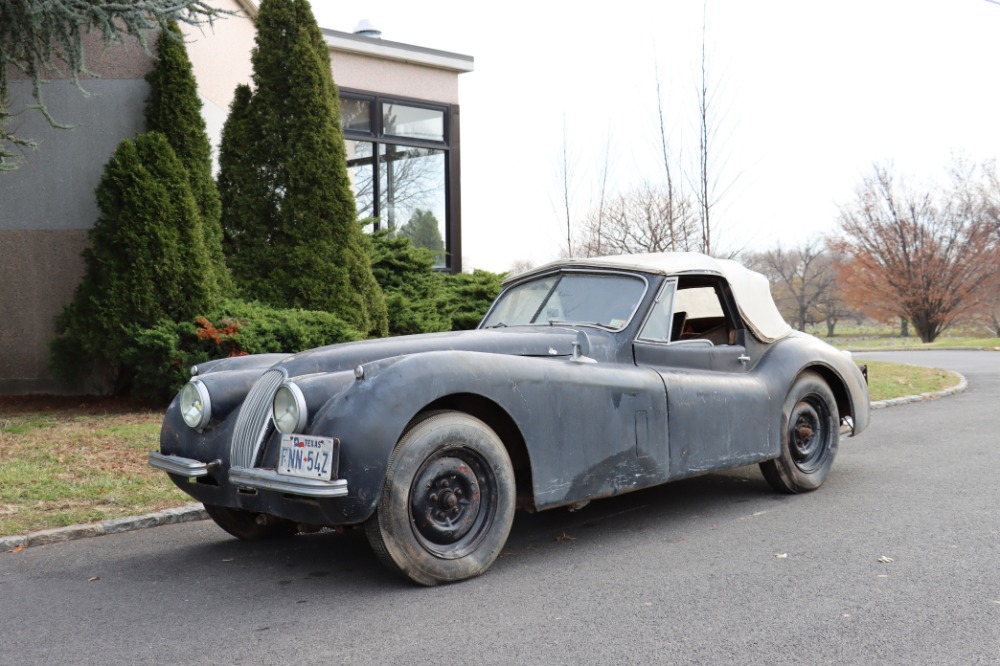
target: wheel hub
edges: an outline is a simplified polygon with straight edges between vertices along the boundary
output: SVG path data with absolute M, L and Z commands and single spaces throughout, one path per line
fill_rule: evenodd
M 816 405 L 806 399 L 796 404 L 789 422 L 789 437 L 791 441 L 791 451 L 794 463 L 805 472 L 811 471 L 816 465 L 820 463 L 825 454 L 825 444 L 826 438 L 824 416 Z
M 411 513 L 417 532 L 431 543 L 442 545 L 455 544 L 464 538 L 475 527 L 482 505 L 477 474 L 462 458 L 446 456 L 433 460 L 423 468 L 414 483 L 414 491 L 411 495 Z

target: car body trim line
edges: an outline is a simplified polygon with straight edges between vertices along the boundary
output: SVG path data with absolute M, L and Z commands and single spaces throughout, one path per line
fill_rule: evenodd
M 229 469 L 229 479 L 232 484 L 244 487 L 276 491 L 294 495 L 321 498 L 345 497 L 348 493 L 347 481 L 343 479 L 328 481 L 313 479 L 292 477 L 278 474 L 275 470 L 255 468 L 235 467 Z
M 166 471 L 168 473 L 189 477 L 200 477 L 207 476 L 209 463 L 173 455 L 165 455 L 158 452 L 150 452 L 148 456 L 148 464 L 153 467 Z

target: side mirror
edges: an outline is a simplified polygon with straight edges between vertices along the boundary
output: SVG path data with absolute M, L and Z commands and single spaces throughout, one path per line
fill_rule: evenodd
M 578 362 L 595 363 L 596 361 L 588 356 L 591 350 L 591 344 L 586 332 L 582 330 L 577 330 L 576 337 L 572 344 L 573 349 L 572 360 Z

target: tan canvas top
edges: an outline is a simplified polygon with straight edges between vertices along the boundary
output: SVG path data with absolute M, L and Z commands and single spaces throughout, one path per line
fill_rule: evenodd
M 788 335 L 791 329 L 775 306 L 766 277 L 731 260 L 713 258 L 703 254 L 690 252 L 670 252 L 586 258 L 574 258 L 555 261 L 509 279 L 509 282 L 562 267 L 583 267 L 628 269 L 663 275 L 677 275 L 687 273 L 704 273 L 721 275 L 729 282 L 742 317 L 755 336 L 763 342 L 772 342 Z

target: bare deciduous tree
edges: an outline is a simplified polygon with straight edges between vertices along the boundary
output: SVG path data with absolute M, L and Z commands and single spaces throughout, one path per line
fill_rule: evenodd
M 818 319 L 818 309 L 826 296 L 832 292 L 836 281 L 836 277 L 830 256 L 819 239 L 812 239 L 787 250 L 780 245 L 756 256 L 751 263 L 770 279 L 776 304 L 785 316 L 792 321 L 793 327 L 803 330 L 809 319 Z
M 989 181 L 976 180 L 971 170 L 958 163 L 952 170 L 952 184 L 941 192 L 916 191 L 903 185 L 887 166 L 876 166 L 872 175 L 864 179 L 853 202 L 841 209 L 840 222 L 841 237 L 833 240 L 830 246 L 849 257 L 853 270 L 847 275 L 855 293 L 860 293 L 911 320 L 923 342 L 931 342 L 944 330 L 973 307 L 977 291 L 995 275 L 1000 257 L 995 223 L 988 213 L 988 201 L 984 193 L 989 191 Z
M 582 256 L 593 256 L 672 251 L 696 251 L 700 249 L 700 239 L 698 221 L 692 202 L 688 199 L 681 200 L 649 182 L 627 193 L 616 195 L 606 202 L 600 214 L 593 210 L 583 223 L 583 232 L 576 246 L 578 254 Z

